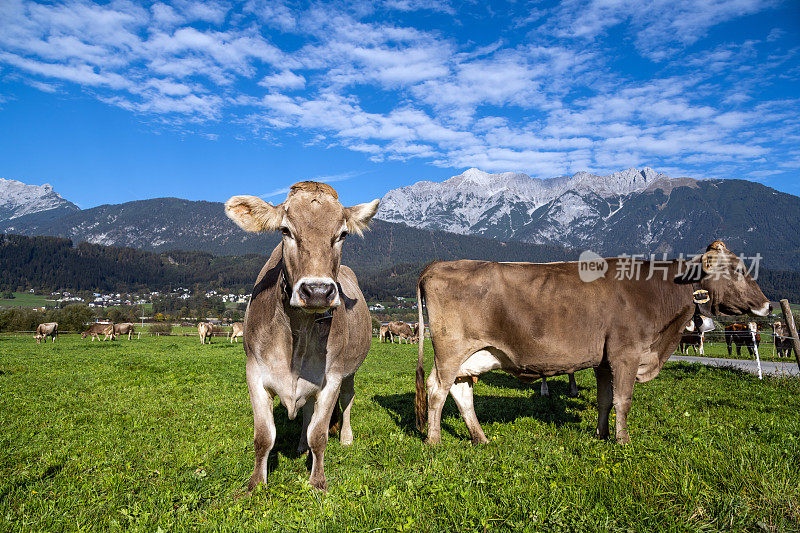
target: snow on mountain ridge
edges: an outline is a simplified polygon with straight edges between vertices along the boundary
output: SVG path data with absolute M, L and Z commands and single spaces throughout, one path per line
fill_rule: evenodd
M 0 220 L 11 220 L 26 215 L 63 207 L 72 210 L 78 210 L 79 208 L 56 193 L 50 183 L 39 186 L 26 184 L 16 180 L 0 178 Z
M 597 210 L 599 204 L 606 204 L 609 211 L 617 208 L 622 197 L 645 190 L 656 182 L 672 179 L 645 166 L 641 170 L 633 168 L 606 175 L 597 175 L 586 172 L 578 172 L 573 175 L 544 179 L 513 172 L 490 174 L 473 167 L 440 183 L 424 181 L 389 191 L 383 198 L 376 218 L 428 229 L 439 229 L 462 234 L 489 234 L 502 238 L 514 238 L 518 231 L 528 224 L 536 211 L 545 206 L 549 206 L 551 223 L 564 231 L 575 220 L 602 216 Z

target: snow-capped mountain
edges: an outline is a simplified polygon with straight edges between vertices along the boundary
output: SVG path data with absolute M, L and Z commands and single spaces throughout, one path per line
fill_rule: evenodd
M 59 215 L 79 210 L 77 206 L 65 199 L 55 192 L 49 183 L 41 186 L 33 185 L 28 185 L 17 180 L 0 178 L 0 221 L 5 221 L 32 214 L 47 212 L 51 215 Z
M 383 197 L 377 218 L 425 229 L 439 229 L 461 234 L 485 236 L 507 241 L 559 245 L 577 249 L 590 249 L 604 255 L 664 253 L 695 253 L 715 239 L 722 239 L 739 253 L 767 255 L 770 267 L 796 269 L 794 262 L 800 242 L 800 198 L 746 180 L 673 178 L 649 168 L 624 170 L 607 175 L 596 175 L 585 172 L 543 180 L 518 173 L 489 174 L 474 168 L 440 183 L 425 181 L 390 191 Z
M 581 172 L 574 175 L 547 179 L 533 178 L 523 173 L 507 173 L 491 174 L 472 168 L 441 183 L 424 181 L 389 191 L 383 198 L 377 218 L 429 229 L 439 229 L 462 234 L 478 234 L 507 239 L 530 240 L 550 240 L 574 223 L 584 225 L 585 219 L 607 216 L 620 208 L 622 199 L 630 194 L 644 190 L 660 180 L 669 180 L 668 176 L 656 172 L 650 168 L 630 169 L 604 176 Z M 532 221 L 541 219 L 544 214 L 536 211 L 547 205 L 551 227 L 542 228 L 539 238 L 525 230 Z

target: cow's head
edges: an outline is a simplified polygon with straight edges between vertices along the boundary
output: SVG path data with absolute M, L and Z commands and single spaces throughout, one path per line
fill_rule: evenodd
M 749 314 L 759 316 L 767 316 L 771 309 L 770 303 L 748 272 L 742 260 L 726 248 L 722 241 L 715 241 L 708 246 L 704 254 L 687 262 L 685 271 L 674 279 L 676 283 L 695 283 L 708 292 L 710 297 L 709 306 L 714 314 L 733 315 Z
M 350 207 L 342 206 L 334 189 L 327 184 L 307 181 L 298 183 L 292 186 L 286 200 L 281 204 L 274 206 L 254 196 L 234 196 L 225 203 L 226 215 L 244 230 L 254 232 L 282 231 L 283 237 L 283 258 L 287 280 L 291 293 L 289 305 L 313 312 L 323 312 L 341 304 L 336 281 L 341 262 L 342 246 L 346 236 L 351 233 L 361 235 L 378 209 L 379 200 Z
M 774 336 L 783 336 L 784 328 L 783 323 L 779 321 L 777 321 L 772 323 L 773 332 Z

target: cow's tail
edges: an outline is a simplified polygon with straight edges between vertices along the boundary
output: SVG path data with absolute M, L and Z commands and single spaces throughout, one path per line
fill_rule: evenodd
M 423 367 L 424 335 L 425 327 L 423 313 L 423 304 L 424 292 L 422 284 L 422 278 L 417 282 L 417 300 L 419 331 L 418 354 L 416 373 L 416 381 L 415 404 L 416 427 L 420 432 L 424 432 L 427 413 L 427 393 L 425 383 L 425 375 Z

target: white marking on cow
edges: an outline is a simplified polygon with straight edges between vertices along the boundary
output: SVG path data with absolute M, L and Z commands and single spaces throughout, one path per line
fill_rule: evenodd
M 470 356 L 459 368 L 458 376 L 477 376 L 485 372 L 501 368 L 501 362 L 487 350 L 479 350 Z
M 751 307 L 751 313 L 757 316 L 759 316 L 763 317 L 768 315 L 769 314 L 770 306 L 769 302 L 766 302 L 761 308 L 757 309 L 752 309 Z

